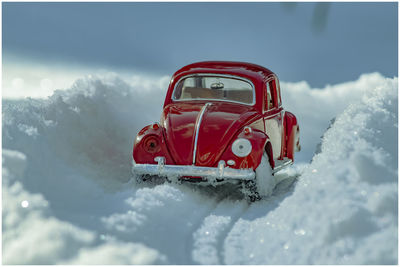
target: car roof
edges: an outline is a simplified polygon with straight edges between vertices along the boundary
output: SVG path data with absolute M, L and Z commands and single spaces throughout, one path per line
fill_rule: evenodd
M 216 73 L 236 75 L 241 76 L 245 76 L 251 78 L 255 80 L 265 80 L 269 76 L 273 75 L 274 73 L 268 69 L 259 65 L 254 64 L 245 62 L 223 61 L 204 61 L 202 62 L 198 62 L 187 65 L 175 72 L 172 78 L 174 80 L 176 77 L 196 73 Z

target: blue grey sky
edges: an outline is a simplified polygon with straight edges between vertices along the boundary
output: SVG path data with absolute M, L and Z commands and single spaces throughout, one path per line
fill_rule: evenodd
M 234 60 L 252 62 L 269 68 L 279 76 L 281 80 L 292 82 L 304 80 L 316 87 L 357 79 L 360 74 L 378 71 L 388 77 L 397 76 L 398 69 L 398 19 L 396 2 L 382 3 L 285 3 L 217 3 L 211 2 L 189 3 L 181 2 L 141 3 L 137 2 L 109 3 L 79 3 L 75 2 L 63 3 L 33 3 L 3 2 L 3 57 L 17 61 L 27 58 L 38 61 L 129 69 L 154 74 L 169 75 L 182 66 L 196 61 L 211 60 Z

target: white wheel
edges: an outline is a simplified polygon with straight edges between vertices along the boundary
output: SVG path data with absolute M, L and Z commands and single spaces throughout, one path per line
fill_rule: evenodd
M 266 197 L 271 195 L 276 185 L 276 180 L 274 176 L 272 174 L 272 169 L 269 163 L 269 159 L 268 155 L 264 152 L 260 165 L 257 167 L 256 172 L 256 185 L 257 191 L 261 197 Z
M 242 189 L 247 198 L 252 202 L 259 200 L 263 197 L 267 197 L 271 195 L 276 185 L 276 179 L 272 174 L 272 170 L 269 161 L 268 154 L 264 153 L 260 164 L 257 168 L 255 172 L 256 172 L 256 176 L 255 180 L 247 181 L 243 184 L 243 188 Z

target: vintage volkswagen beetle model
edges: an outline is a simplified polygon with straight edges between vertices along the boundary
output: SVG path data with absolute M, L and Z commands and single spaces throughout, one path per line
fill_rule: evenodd
M 249 63 L 237 62 L 210 61 L 191 64 L 180 69 L 172 76 L 166 96 L 160 122 L 144 127 L 136 137 L 133 150 L 133 173 L 141 179 L 151 176 L 156 176 L 207 184 L 226 182 L 241 184 L 252 201 L 259 198 L 260 194 L 267 194 L 274 186 L 274 173 L 294 162 L 294 152 L 300 150 L 299 137 L 299 128 L 296 117 L 282 107 L 280 88 L 277 76 L 269 70 L 261 66 Z

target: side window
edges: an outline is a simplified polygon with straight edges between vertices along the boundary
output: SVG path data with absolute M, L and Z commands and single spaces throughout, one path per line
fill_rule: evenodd
M 275 80 L 275 82 L 277 95 L 278 107 L 281 106 L 281 101 L 280 86 L 279 81 L 276 77 Z
M 267 82 L 266 85 L 266 97 L 265 106 L 266 110 L 272 109 L 274 106 L 273 100 L 271 92 L 272 82 Z

